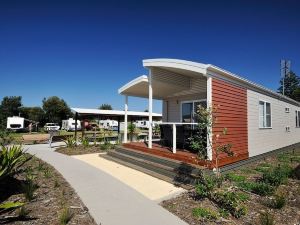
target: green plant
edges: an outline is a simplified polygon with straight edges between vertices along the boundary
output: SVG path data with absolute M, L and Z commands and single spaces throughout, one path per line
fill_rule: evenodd
M 224 218 L 228 218 L 230 214 L 228 211 L 222 208 L 220 208 L 219 211 L 219 215 Z
M 200 198 L 209 197 L 211 196 L 211 194 L 215 188 L 215 187 L 220 185 L 219 182 L 221 182 L 219 178 L 215 176 L 203 176 L 200 182 L 196 185 L 195 189 L 196 193 Z
M 208 220 L 214 220 L 218 219 L 218 214 L 215 212 L 213 210 L 199 207 L 200 208 L 194 208 L 192 212 L 192 214 L 193 216 L 198 218 L 201 217 Z
M 67 137 L 65 141 L 64 139 L 64 143 L 65 143 L 67 147 L 71 148 L 75 147 L 77 143 L 74 137 Z
M 274 217 L 271 213 L 270 215 L 270 212 L 262 212 L 259 217 L 260 225 L 272 225 L 276 224 L 274 222 Z
M 270 170 L 271 166 L 270 164 L 266 163 L 262 163 L 258 165 L 255 169 L 256 171 L 261 172 L 265 172 L 269 170 Z
M 25 204 L 21 202 L 4 202 L 6 203 L 1 203 L 0 206 L 0 214 L 3 211 L 8 211 L 13 210 L 17 208 L 21 207 Z
M 286 183 L 287 179 L 292 175 L 293 171 L 293 170 L 289 165 L 285 164 L 283 165 L 279 165 L 274 168 L 264 172 L 262 178 L 263 182 L 267 183 L 273 186 L 278 186 L 281 184 Z
M 268 206 L 275 209 L 280 209 L 284 207 L 286 203 L 286 197 L 282 194 L 278 194 L 274 195 L 274 198 L 270 199 L 267 203 Z
M 246 178 L 245 176 L 235 174 L 231 172 L 231 173 L 226 174 L 226 179 L 234 182 L 243 182 L 247 179 Z
M 22 146 L 14 146 L 8 147 L 2 146 L 0 153 L 0 181 L 9 176 L 12 176 L 19 173 L 23 171 L 22 166 L 32 158 L 32 156 L 29 156 L 24 153 L 27 153 L 23 150 Z
M 88 138 L 82 138 L 81 143 L 84 148 L 90 147 L 89 146 L 89 142 Z
M 218 204 L 218 206 L 224 210 L 228 211 L 231 215 L 237 218 L 239 218 L 247 213 L 247 210 L 244 204 L 243 203 L 245 200 L 239 195 L 234 192 L 228 192 L 218 191 L 220 192 L 215 192 L 212 196 L 213 201 Z
M 40 161 L 39 160 L 38 165 L 36 168 L 38 171 L 43 171 L 44 169 L 44 163 Z
M 35 183 L 33 178 L 32 177 L 28 177 L 22 185 L 22 189 L 24 194 L 25 199 L 28 201 L 30 201 L 34 199 L 34 193 L 35 191 L 38 187 Z
M 64 206 L 61 213 L 59 217 L 59 221 L 61 225 L 65 225 L 69 223 L 68 222 L 72 219 L 73 215 L 73 214 L 69 208 L 65 206 Z
M 20 219 L 24 219 L 28 216 L 29 212 L 29 210 L 27 210 L 25 206 L 21 206 L 18 211 L 18 216 Z
M 274 190 L 274 186 L 273 188 L 270 184 L 262 182 L 240 182 L 242 183 L 238 183 L 238 186 L 243 189 L 247 191 L 249 191 L 259 195 L 264 196 L 273 194 Z
M 128 131 L 128 132 L 130 136 L 130 140 L 133 141 L 133 137 L 136 130 L 136 127 L 134 123 L 133 125 L 132 121 L 129 125 L 128 123 L 128 129 L 127 127 Z
M 44 169 L 44 176 L 45 178 L 49 178 L 52 177 L 52 173 L 50 169 L 48 167 Z
M 14 141 L 14 137 L 10 134 L 11 133 L 5 130 L 1 131 L 0 129 L 0 146 L 5 146 L 9 145 Z
M 54 184 L 54 188 L 56 188 L 60 186 L 60 185 L 57 179 L 55 179 Z
M 199 105 L 195 115 L 195 119 L 197 122 L 197 131 L 204 132 L 205 138 L 200 138 L 204 134 L 197 134 L 198 136 L 192 140 L 192 148 L 195 147 L 200 153 L 207 150 L 207 146 L 213 151 L 214 155 L 214 164 L 216 172 L 217 177 L 221 177 L 221 172 L 219 166 L 219 159 L 221 154 L 224 153 L 228 156 L 232 157 L 235 154 L 231 151 L 232 145 L 231 143 L 225 143 L 221 141 L 221 137 L 227 136 L 228 128 L 223 128 L 222 132 L 212 132 L 212 128 L 213 128 L 217 120 L 217 107 L 204 107 Z M 202 141 L 206 139 L 206 143 Z

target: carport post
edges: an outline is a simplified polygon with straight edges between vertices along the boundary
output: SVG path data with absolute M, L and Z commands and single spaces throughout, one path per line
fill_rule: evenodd
M 152 90 L 152 78 L 151 71 L 150 69 L 148 78 L 149 86 L 149 104 L 148 108 L 149 114 L 149 125 L 148 132 L 149 130 L 148 137 L 148 148 L 152 149 L 152 106 L 153 102 L 152 97 L 153 99 L 152 93 L 153 95 Z
M 76 112 L 75 115 L 75 138 L 77 144 L 77 124 L 78 116 L 78 112 Z
M 128 97 L 129 96 L 125 95 L 125 106 L 124 121 L 124 143 L 127 143 L 127 118 L 128 120 L 127 116 L 128 118 L 127 112 L 128 114 Z

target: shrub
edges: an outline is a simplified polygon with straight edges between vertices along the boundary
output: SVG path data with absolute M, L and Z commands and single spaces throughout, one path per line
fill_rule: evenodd
M 38 187 L 35 183 L 33 179 L 31 178 L 27 178 L 23 185 L 22 184 L 22 189 L 24 193 L 24 196 L 27 201 L 30 201 L 34 199 L 34 193 L 35 191 Z
M 220 192 L 222 191 L 214 193 L 212 197 L 213 201 L 217 203 L 219 207 L 226 211 L 227 211 L 233 216 L 237 218 L 239 218 L 244 215 L 246 214 L 247 210 L 243 203 L 244 199 L 239 195 L 234 192 Z
M 0 153 L 0 181 L 9 176 L 12 176 L 19 173 L 23 171 L 22 167 L 27 161 L 31 160 L 32 156 L 28 156 L 26 155 L 24 150 L 23 150 L 22 146 L 14 146 L 8 147 L 2 146 Z
M 59 221 L 61 225 L 65 225 L 72 219 L 73 215 L 73 214 L 69 208 L 68 207 L 64 207 L 59 217 Z
M 192 212 L 192 214 L 193 216 L 198 218 L 201 217 L 208 220 L 214 220 L 218 219 L 218 214 L 215 212 L 213 210 L 199 207 L 200 208 L 194 208 Z
M 44 176 L 45 178 L 49 178 L 52 177 L 52 173 L 50 169 L 48 167 L 44 169 Z
M 268 212 L 262 212 L 259 217 L 260 225 L 274 225 L 274 216 Z
M 273 194 L 274 190 L 274 189 L 270 184 L 262 182 L 242 182 L 238 184 L 239 187 L 247 191 L 249 191 L 259 195 L 264 196 Z
M 85 148 L 89 147 L 89 140 L 87 138 L 83 138 L 81 141 L 82 146 Z
M 237 175 L 233 173 L 227 173 L 229 174 L 225 174 L 227 175 L 225 176 L 227 180 L 235 182 L 244 182 L 246 178 L 246 177 L 241 175 Z
M 5 146 L 9 145 L 14 141 L 14 137 L 9 133 L 11 132 L 5 131 L 0 131 L 0 146 Z
M 29 212 L 30 211 L 26 209 L 25 206 L 23 206 L 19 208 L 18 212 L 18 216 L 20 219 L 24 219 L 28 216 Z
M 255 169 L 256 171 L 261 172 L 265 172 L 269 170 L 270 170 L 271 166 L 270 164 L 266 163 L 262 163 L 258 165 Z
M 196 186 L 196 193 L 200 198 L 209 197 L 211 197 L 210 196 L 212 192 L 216 187 L 216 186 L 220 186 L 221 181 L 222 182 L 221 178 L 216 178 L 218 177 L 211 175 L 213 176 L 203 176 L 201 181 Z
M 289 166 L 285 164 L 283 165 L 279 165 L 272 169 L 263 173 L 263 177 L 262 178 L 263 182 L 267 183 L 273 186 L 278 186 L 281 184 L 286 183 L 287 179 L 292 175 L 293 171 L 293 169 Z
M 64 139 L 64 141 L 67 147 L 71 148 L 75 147 L 77 143 L 76 142 L 75 138 L 73 137 L 67 137 L 65 141 Z
M 266 204 L 270 207 L 275 209 L 279 209 L 283 208 L 286 203 L 286 199 L 284 195 L 282 194 L 278 194 L 273 197 L 275 198 L 270 199 L 268 203 Z

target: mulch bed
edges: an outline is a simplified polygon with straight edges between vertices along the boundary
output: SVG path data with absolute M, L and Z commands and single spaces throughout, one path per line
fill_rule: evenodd
M 245 204 L 247 208 L 247 214 L 238 219 L 231 216 L 227 218 L 221 218 L 214 221 L 209 221 L 202 218 L 197 218 L 192 215 L 192 209 L 199 207 L 208 208 L 218 212 L 219 209 L 215 203 L 206 198 L 202 199 L 197 198 L 194 190 L 183 194 L 175 198 L 162 202 L 161 205 L 165 208 L 191 225 L 208 224 L 235 224 L 248 225 L 261 224 L 259 220 L 260 214 L 262 212 L 270 212 L 274 217 L 275 224 L 282 225 L 289 225 L 300 224 L 300 180 L 295 178 L 289 178 L 287 183 L 279 186 L 277 191 L 284 193 L 287 201 L 285 206 L 281 209 L 273 209 L 268 207 L 265 203 L 269 197 L 263 197 L 252 193 L 248 193 L 250 198 Z M 266 164 L 276 165 L 278 162 L 277 156 L 272 156 L 263 160 L 256 162 L 249 166 L 233 171 L 234 174 L 243 175 L 247 177 L 247 179 L 253 180 L 258 178 L 261 174 L 255 170 L 259 165 Z M 233 182 L 226 180 L 223 185 L 226 187 L 234 186 Z M 299 162 L 289 162 L 290 165 L 295 168 L 299 168 Z M 300 158 L 300 149 L 296 150 Z
M 102 153 L 106 152 L 105 150 L 101 150 L 100 146 L 94 146 L 84 147 L 80 145 L 79 146 L 73 147 L 60 147 L 55 150 L 57 152 L 67 155 L 78 155 L 87 154 L 98 153 Z
M 20 224 L 29 225 L 56 225 L 60 224 L 59 218 L 62 213 L 62 210 L 68 208 L 71 212 L 73 216 L 72 217 L 68 224 L 89 225 L 96 225 L 93 219 L 90 215 L 87 209 L 73 189 L 60 174 L 50 165 L 34 157 L 26 164 L 27 171 L 15 177 L 4 180 L 0 185 L 0 203 L 17 201 L 26 203 L 24 207 L 28 213 L 25 217 L 21 218 L 18 216 L 20 209 L 16 209 L 9 212 L 0 212 L 0 224 L 4 224 L 8 223 L 14 225 Z M 34 183 L 37 184 L 37 188 L 34 192 L 34 199 L 30 201 L 27 201 L 24 196 L 24 192 L 22 187 L 24 183 L 26 175 L 34 176 Z

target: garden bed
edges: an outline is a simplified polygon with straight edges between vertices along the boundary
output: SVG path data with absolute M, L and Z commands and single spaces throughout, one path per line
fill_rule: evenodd
M 81 146 L 83 145 L 77 145 L 79 146 L 69 147 L 60 147 L 55 150 L 57 152 L 67 155 L 80 155 L 85 154 L 100 153 L 104 153 L 109 149 L 101 149 L 101 145 L 100 147 L 99 145 L 94 146 L 94 145 L 87 147 Z M 103 148 L 105 148 L 106 147 L 102 147 Z
M 204 190 L 199 188 L 183 194 L 175 198 L 162 202 L 161 205 L 168 210 L 185 221 L 189 224 L 252 224 L 265 224 L 292 225 L 300 223 L 300 182 L 299 177 L 300 149 L 296 149 L 293 153 L 280 154 L 268 157 L 263 160 L 254 163 L 250 166 L 246 166 L 240 169 L 231 172 L 224 176 L 221 187 L 216 187 L 212 193 L 200 198 L 198 193 Z M 237 205 L 233 201 L 229 201 L 234 207 L 245 208 L 245 215 L 234 217 L 230 210 L 223 210 L 227 207 L 221 202 L 221 205 L 216 193 L 229 193 L 240 194 Z M 280 180 L 279 178 L 286 165 L 289 168 L 293 169 L 289 178 Z M 256 184 L 260 184 L 259 188 L 255 189 Z M 271 223 L 266 224 L 267 220 Z M 297 173 L 295 168 L 298 168 Z
M 7 202 L 20 202 L 25 203 L 23 207 L 15 209 L 11 211 L 0 211 L 0 224 L 4 224 L 8 223 L 13 225 L 18 224 L 38 225 L 45 224 L 53 225 L 64 224 L 77 224 L 94 225 L 96 224 L 87 209 L 73 189 L 57 171 L 50 165 L 34 157 L 23 166 L 25 171 L 13 178 L 7 178 L 0 183 L 0 204 Z M 28 178 L 33 182 L 29 186 Z

